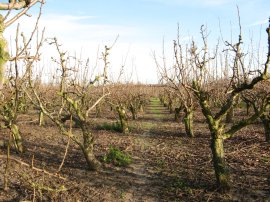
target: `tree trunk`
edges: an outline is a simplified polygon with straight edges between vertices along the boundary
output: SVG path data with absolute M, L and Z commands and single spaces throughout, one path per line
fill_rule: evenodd
M 264 114 L 263 113 L 260 117 L 261 120 L 263 124 L 265 133 L 265 138 L 267 142 L 270 142 L 270 121 L 269 116 L 268 116 Z
M 230 182 L 228 170 L 226 166 L 224 155 L 224 150 L 223 141 L 224 141 L 221 135 L 221 133 L 222 132 L 218 131 L 219 134 L 212 134 L 211 143 L 212 156 L 213 164 L 215 172 L 217 183 L 219 189 L 224 192 L 228 190 L 229 190 L 230 186 L 229 187 Z
M 118 113 L 121 125 L 121 129 L 124 134 L 130 133 L 129 132 L 129 130 L 127 118 L 125 109 L 122 107 L 118 106 L 116 109 Z
M 87 127 L 84 124 L 82 125 L 81 126 L 83 134 L 83 141 L 84 139 L 82 150 L 88 166 L 88 169 L 92 171 L 95 171 L 99 169 L 101 164 L 100 163 L 96 158 L 94 154 L 94 138 L 92 134 Z
M 193 126 L 193 110 L 191 109 L 185 109 L 184 112 L 185 110 L 185 115 L 183 120 L 184 122 L 186 134 L 190 137 L 194 137 Z
M 24 148 L 22 138 L 19 130 L 17 125 L 11 123 L 9 127 L 12 133 L 14 142 L 14 145 L 17 153 L 22 153 L 24 152 Z
M 181 108 L 179 107 L 177 108 L 175 108 L 175 121 L 179 122 L 178 121 L 180 120 L 180 116 Z
M 134 105 L 132 104 L 130 104 L 130 111 L 132 115 L 132 119 L 135 120 L 136 120 L 136 110 Z
M 168 108 L 171 115 L 173 112 L 173 105 L 172 107 L 173 102 L 170 100 L 169 99 Z
M 99 169 L 101 165 L 101 164 L 96 158 L 93 152 L 93 145 L 92 145 L 82 149 L 83 151 L 84 156 L 86 160 L 87 166 L 88 164 L 88 169 L 91 171 L 95 171 L 99 170 Z

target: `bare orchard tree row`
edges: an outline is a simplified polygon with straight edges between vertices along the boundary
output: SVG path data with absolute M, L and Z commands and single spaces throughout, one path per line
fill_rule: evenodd
M 167 86 L 164 94 L 166 98 L 162 98 L 163 101 L 167 99 L 168 104 L 175 102 L 184 109 L 184 121 L 187 135 L 193 137 L 192 122 L 194 107 L 198 103 L 205 118 L 211 135 L 211 144 L 212 158 L 218 187 L 222 190 L 228 190 L 230 186 L 230 178 L 228 169 L 225 161 L 224 144 L 224 140 L 233 137 L 236 132 L 260 118 L 265 127 L 266 140 L 269 141 L 269 110 L 270 100 L 269 81 L 266 81 L 269 77 L 270 51 L 270 27 L 266 28 L 268 43 L 268 50 L 266 62 L 260 62 L 260 65 L 251 67 L 251 64 L 255 64 L 250 56 L 248 62 L 246 58 L 247 53 L 242 52 L 242 47 L 243 42 L 241 30 L 240 17 L 239 18 L 239 35 L 238 40 L 234 43 L 225 42 L 225 48 L 219 52 L 219 45 L 217 45 L 214 51 L 210 51 L 208 45 L 208 33 L 206 28 L 202 26 L 200 31 L 203 46 L 200 48 L 195 41 L 183 46 L 178 32 L 177 40 L 173 42 L 174 58 L 174 62 L 173 66 L 168 66 L 164 61 L 165 55 L 163 52 L 163 60 L 160 65 L 156 58 L 156 63 L 161 76 L 161 81 Z M 242 120 L 227 123 L 232 121 L 234 109 L 244 102 L 248 106 L 252 106 L 253 110 L 246 115 Z M 225 65 L 220 67 L 220 69 L 226 70 L 226 74 L 220 77 L 214 76 L 211 67 L 216 66 L 217 69 L 219 65 Z M 170 100 L 172 92 L 175 101 Z M 224 62 L 217 63 L 218 57 Z M 175 110 L 180 110 L 176 106 Z M 231 75 L 227 74 L 231 71 Z

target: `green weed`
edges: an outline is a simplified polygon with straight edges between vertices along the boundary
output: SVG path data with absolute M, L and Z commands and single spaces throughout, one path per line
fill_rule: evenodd
M 129 165 L 132 161 L 131 157 L 127 154 L 126 154 L 118 148 L 110 147 L 109 151 L 103 158 L 104 162 L 109 163 L 111 163 L 116 166 L 125 167 Z

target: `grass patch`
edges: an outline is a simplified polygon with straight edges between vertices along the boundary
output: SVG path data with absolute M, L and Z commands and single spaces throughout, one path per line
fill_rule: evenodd
M 109 152 L 103 157 L 104 162 L 109 163 L 111 163 L 116 166 L 125 167 L 129 165 L 132 161 L 131 157 L 127 154 L 120 150 L 120 149 L 110 146 Z
M 166 108 L 164 108 L 162 104 L 161 106 L 160 100 L 157 98 L 151 98 L 149 107 L 149 111 L 152 113 L 155 118 L 160 118 L 164 117 L 164 114 L 161 112 Z

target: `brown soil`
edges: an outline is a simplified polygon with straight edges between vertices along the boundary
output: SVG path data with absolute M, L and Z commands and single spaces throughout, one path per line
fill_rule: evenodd
M 18 155 L 11 148 L 11 159 L 8 175 L 8 190 L 0 189 L 0 201 L 25 201 L 29 200 L 44 201 L 270 201 L 270 145 L 264 141 L 263 129 L 260 124 L 252 125 L 242 130 L 233 138 L 225 142 L 227 161 L 231 175 L 232 187 L 229 193 L 221 194 L 216 190 L 214 173 L 212 168 L 209 133 L 205 122 L 200 113 L 196 113 L 196 119 L 194 125 L 196 137 L 192 139 L 185 136 L 183 124 L 174 122 L 173 115 L 169 113 L 167 109 L 152 101 L 146 111 L 137 121 L 130 121 L 132 131 L 128 136 L 117 132 L 102 130 L 98 130 L 93 126 L 93 132 L 96 138 L 95 153 L 101 161 L 111 145 L 117 147 L 132 156 L 133 162 L 128 167 L 117 167 L 111 164 L 104 163 L 99 172 L 89 172 L 79 147 L 71 142 L 64 165 L 59 175 L 55 175 L 64 155 L 67 142 L 67 138 L 61 135 L 57 129 L 51 122 L 42 127 L 38 127 L 36 119 L 27 114 L 20 117 L 20 128 L 23 134 L 24 142 L 27 150 L 24 154 Z M 3 188 L 6 159 L 6 148 L 1 148 L 0 163 L 0 187 Z M 19 163 L 18 160 L 48 171 L 51 175 L 36 170 Z M 93 118 L 94 125 L 115 120 L 109 119 Z M 3 139 L 8 139 L 9 131 L 1 130 Z

